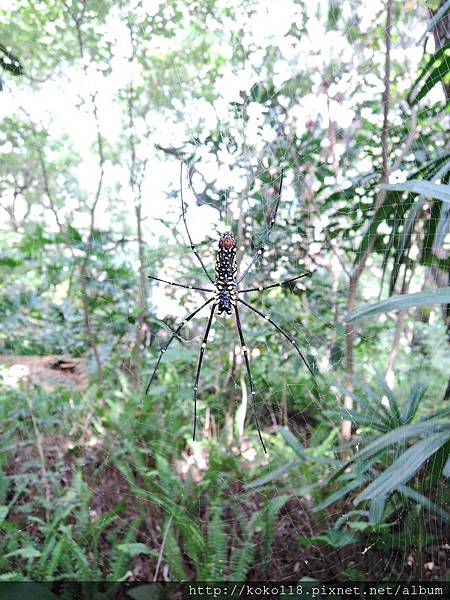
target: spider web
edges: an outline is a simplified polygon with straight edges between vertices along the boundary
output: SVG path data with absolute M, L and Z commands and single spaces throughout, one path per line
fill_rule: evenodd
M 318 389 L 292 347 L 271 326 L 242 306 L 240 313 L 257 393 L 257 409 L 270 456 L 264 456 L 256 433 L 247 379 L 233 317 L 214 318 L 200 379 L 198 442 L 191 442 L 195 368 L 208 316 L 208 308 L 187 326 L 169 348 L 147 399 L 119 372 L 117 387 L 102 400 L 107 417 L 99 415 L 89 389 L 83 399 L 87 426 L 96 430 L 82 464 L 91 495 L 91 518 L 96 522 L 109 510 L 120 533 L 123 553 L 131 557 L 127 577 L 135 580 L 158 578 L 228 577 L 237 571 L 252 579 L 276 578 L 280 580 L 330 579 L 344 573 L 346 578 L 407 579 L 418 572 L 442 575 L 445 521 L 420 515 L 422 527 L 402 531 L 409 541 L 402 556 L 394 532 L 410 521 L 413 510 L 393 512 L 388 536 L 382 527 L 368 531 L 368 515 L 355 512 L 343 519 L 356 508 L 344 496 L 321 512 L 313 510 L 327 495 L 327 483 L 339 443 L 339 421 L 329 413 L 344 401 L 346 333 L 343 322 L 349 289 L 347 270 L 358 257 L 364 237 L 373 235 L 363 220 L 375 196 L 358 192 L 371 182 L 374 158 L 346 156 L 361 125 L 380 128 L 381 117 L 370 105 L 382 95 L 383 52 L 362 59 L 379 65 L 378 76 L 371 71 L 359 87 L 353 81 L 363 49 L 339 30 L 344 18 L 347 30 L 369 31 L 375 18 L 383 28 L 384 18 L 377 3 L 344 3 L 343 17 L 334 4 L 305 7 L 287 0 L 279 4 L 259 2 L 252 12 L 232 2 L 219 5 L 229 29 L 221 32 L 211 16 L 209 30 L 231 54 L 215 84 L 215 104 L 198 93 L 193 72 L 186 77 L 183 54 L 188 38 L 184 30 L 168 76 L 158 69 L 156 79 L 171 81 L 160 89 L 166 107 L 151 115 L 152 131 L 136 146 L 143 170 L 142 189 L 144 224 L 148 246 L 147 273 L 179 283 L 211 287 L 189 248 L 181 214 L 179 187 L 179 157 L 187 161 L 196 195 L 189 188 L 189 175 L 185 173 L 184 186 L 189 231 L 212 276 L 219 234 L 232 228 L 239 241 L 238 256 L 241 273 L 266 236 L 283 167 L 285 174 L 277 220 L 262 257 L 250 271 L 244 287 L 269 285 L 309 270 L 313 274 L 286 288 L 251 294 L 245 299 L 270 316 L 295 339 L 317 373 Z M 122 326 L 107 313 L 94 319 L 102 359 L 126 371 L 130 364 L 114 355 L 132 351 L 135 297 L 120 269 L 139 272 L 137 243 L 114 247 L 110 232 L 127 239 L 134 236 L 133 198 L 125 192 L 120 202 L 114 199 L 114 185 L 127 187 L 127 172 L 116 165 L 106 173 L 111 179 L 98 206 L 98 234 L 92 242 L 92 256 L 114 251 L 117 270 L 113 276 L 90 276 L 90 293 L 110 294 L 130 318 L 130 327 Z M 435 309 L 431 326 L 405 314 L 395 365 L 395 391 L 405 403 L 413 379 L 424 378 L 429 383 L 426 410 L 440 409 L 446 361 L 442 320 Z M 146 378 L 152 372 L 159 351 L 181 320 L 200 305 L 204 294 L 156 283 L 149 284 L 144 357 Z M 385 374 L 397 321 L 384 316 L 358 327 L 354 350 L 355 382 L 376 386 L 376 370 Z M 61 337 L 63 328 L 53 324 L 51 344 L 48 330 L 39 328 L 36 347 L 73 355 L 83 347 L 81 319 L 76 320 L 67 301 L 63 308 L 75 334 L 69 344 Z M 421 56 L 414 47 L 426 17 L 421 14 L 395 24 L 409 53 L 397 62 L 416 74 Z M 360 283 L 359 304 L 388 294 L 387 283 L 379 289 L 383 273 L 382 254 L 373 252 Z M 345 226 L 351 184 L 358 195 L 359 227 Z M 175 16 L 171 3 L 160 4 L 152 15 L 163 24 Z M 90 148 L 79 165 L 80 178 L 96 171 Z M 100 113 L 114 114 L 118 106 L 99 91 Z M 425 271 L 419 265 L 412 275 L 409 291 L 420 291 Z M 373 432 L 370 422 L 353 433 L 362 448 Z M 420 151 L 427 152 L 418 138 L 410 151 L 412 164 L 421 165 Z M 148 516 L 148 526 L 136 525 L 129 515 L 141 510 Z M 56 427 L 42 416 L 41 435 L 52 437 Z M 379 227 L 388 239 L 395 222 L 380 217 Z M 397 113 L 389 125 L 391 138 L 403 122 Z M 233 63 L 237 51 L 248 52 L 242 67 Z M 321 143 L 303 148 L 298 139 L 308 137 Z M 73 99 L 79 92 L 77 80 L 65 93 Z M 173 88 L 184 93 L 183 100 L 171 100 Z M 75 466 L 68 461 L 67 482 L 72 481 Z M 266 473 L 267 483 L 255 486 L 250 483 Z M 139 553 L 133 543 L 145 544 L 150 554 Z M 129 57 L 118 49 L 116 59 L 122 65 Z M 334 205 L 325 201 L 332 193 L 341 194 Z M 107 551 L 93 566 L 103 569 Z M 63 117 L 54 106 L 54 127 Z M 354 541 L 347 555 L 344 534 Z M 401 181 L 401 170 L 395 171 L 389 181 Z M 431 212 L 429 218 L 442 225 L 442 217 Z M 444 489 L 432 502 L 443 505 Z M 120 331 L 118 346 L 108 334 Z M 284 475 L 268 477 L 287 464 Z M 52 401 L 64 415 L 57 393 Z M 18 324 L 11 320 L 8 331 L 11 336 Z M 100 460 L 102 468 L 90 470 L 89 465 Z M 300 460 L 294 443 L 307 454 Z M 418 539 L 424 537 L 424 549 L 417 551 Z M 199 7 L 184 8 L 186 18 Z M 75 249 L 79 241 L 74 234 L 69 240 Z M 121 131 L 107 132 L 113 142 Z M 316 48 L 315 37 L 323 39 L 323 47 Z M 428 496 L 425 480 L 418 490 Z M 136 5 L 138 19 L 145 7 Z M 301 160 L 291 163 L 301 148 Z M 221 567 L 210 565 L 212 555 Z M 117 502 L 103 500 L 109 493 Z

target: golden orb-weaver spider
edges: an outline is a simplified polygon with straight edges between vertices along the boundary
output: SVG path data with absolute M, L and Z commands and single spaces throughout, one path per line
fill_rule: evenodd
M 208 305 L 212 304 L 209 318 L 201 346 L 196 372 L 194 387 L 194 422 L 193 439 L 195 440 L 197 420 L 197 399 L 201 368 L 209 334 L 216 308 L 218 314 L 225 313 L 230 316 L 234 311 L 241 347 L 244 357 L 251 393 L 252 407 L 260 441 L 265 453 L 267 452 L 262 436 L 256 409 L 256 392 L 254 387 L 248 353 L 242 329 L 238 306 L 238 302 L 264 319 L 292 344 L 314 379 L 314 374 L 306 359 L 294 339 L 289 336 L 269 315 L 265 314 L 241 298 L 241 294 L 252 292 L 263 292 L 272 288 L 286 285 L 311 274 L 307 272 L 297 276 L 268 286 L 240 289 L 239 285 L 245 278 L 262 253 L 264 246 L 268 243 L 275 221 L 280 201 L 284 173 L 281 170 L 281 178 L 275 205 L 264 240 L 258 247 L 250 263 L 239 277 L 237 275 L 236 240 L 231 232 L 224 233 L 219 240 L 214 280 L 210 275 L 192 240 L 186 220 L 186 207 L 183 196 L 183 163 L 181 163 L 180 174 L 180 192 L 182 208 L 182 216 L 191 248 L 214 289 L 200 287 L 173 282 L 149 275 L 150 279 L 162 282 L 170 285 L 214 294 L 210 298 L 181 322 L 173 333 L 161 351 L 145 392 L 147 394 L 154 379 L 163 356 L 172 342 L 186 324 Z M 198 199 L 197 195 L 189 181 L 190 188 Z

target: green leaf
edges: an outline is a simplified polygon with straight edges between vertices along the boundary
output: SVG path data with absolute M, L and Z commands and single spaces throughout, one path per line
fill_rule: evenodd
M 422 292 L 411 294 L 403 294 L 392 296 L 374 304 L 369 304 L 357 309 L 345 317 L 345 322 L 355 322 L 378 314 L 395 310 L 403 310 L 411 307 L 450 303 L 450 287 L 436 289 L 431 291 Z
M 23 75 L 23 68 L 18 58 L 13 54 L 2 44 L 0 44 L 0 52 L 3 56 L 0 55 L 0 66 L 9 72 L 16 76 Z
M 450 514 L 423 495 L 409 487 L 404 485 L 400 485 L 397 489 L 399 492 L 413 500 L 428 510 L 433 512 L 446 521 L 450 522 Z
M 419 405 L 424 396 L 427 389 L 427 385 L 422 382 L 418 382 L 413 389 L 410 394 L 401 411 L 401 421 L 405 424 L 409 423 L 412 420 L 416 413 Z
M 172 580 L 177 581 L 184 581 L 186 578 L 186 574 L 184 566 L 182 554 L 179 546 L 174 534 L 172 527 L 169 528 L 166 539 L 166 543 L 164 551 L 165 559 L 169 567 L 169 573 Z
M 350 529 L 361 532 L 372 532 L 385 530 L 390 528 L 390 523 L 383 523 L 376 525 L 366 521 L 361 521 L 355 520 L 357 521 L 349 521 L 347 526 Z
M 306 546 L 318 543 L 323 543 L 335 548 L 340 548 L 358 541 L 358 537 L 355 533 L 348 531 L 344 531 L 331 529 L 325 533 L 309 537 L 305 536 L 301 536 L 297 539 L 301 544 Z
M 430 420 L 417 423 L 405 425 L 397 428 L 376 439 L 365 448 L 361 450 L 356 454 L 346 463 L 332 476 L 331 481 L 340 476 L 351 464 L 356 462 L 360 463 L 371 458 L 384 449 L 395 444 L 403 443 L 409 438 L 432 434 L 446 430 L 450 433 L 450 425 L 448 421 L 438 420 Z
M 341 529 L 344 524 L 349 521 L 351 517 L 356 516 L 369 517 L 369 511 L 365 510 L 358 509 L 354 509 L 340 516 L 335 522 L 333 526 L 334 529 Z
M 5 558 L 9 558 L 15 556 L 21 556 L 22 558 L 29 559 L 36 558 L 40 556 L 41 556 L 41 552 L 35 548 L 31 546 L 27 546 L 25 547 L 9 553 L 4 556 Z
M 403 216 L 412 203 L 407 201 L 402 202 L 399 192 L 393 191 L 387 193 L 383 203 L 372 217 L 370 221 L 369 226 L 363 237 L 360 245 L 356 253 L 354 264 L 359 264 L 360 256 L 366 252 L 369 248 L 374 236 L 377 236 L 377 231 L 380 223 L 385 221 L 394 215 L 397 219 Z
M 14 268 L 19 266 L 23 264 L 24 261 L 13 257 L 9 257 L 3 256 L 1 257 L 0 258 L 0 266 L 3 267 L 7 267 Z
M 297 467 L 303 463 L 303 460 L 296 460 L 286 464 L 279 468 L 260 477 L 252 482 L 249 483 L 244 486 L 245 490 L 253 489 L 260 486 L 264 485 L 280 477 L 284 474 L 292 469 Z
M 427 459 L 435 453 L 441 446 L 447 442 L 450 437 L 450 432 L 441 432 L 416 443 L 402 454 L 395 462 L 378 477 L 354 500 L 354 504 L 358 504 L 364 500 L 370 499 L 380 495 L 386 495 L 392 492 L 400 485 L 411 479 Z
M 254 553 L 256 545 L 252 540 L 252 529 L 248 524 L 245 528 L 242 538 L 235 549 L 230 565 L 231 569 L 230 578 L 231 581 L 245 581 L 249 570 L 254 560 Z
M 359 380 L 355 383 L 359 390 L 365 392 L 367 399 L 366 401 L 368 405 L 372 407 L 383 423 L 385 423 L 388 427 L 388 429 L 392 429 L 392 414 L 389 409 L 386 405 L 382 403 L 382 395 L 378 391 L 376 392 L 369 387 L 365 382 Z M 363 400 L 360 395 L 357 396 L 359 403 Z
M 7 516 L 9 511 L 9 507 L 5 505 L 0 505 L 0 524 L 5 520 Z
M 439 184 L 424 180 L 410 180 L 405 182 L 397 184 L 384 184 L 380 186 L 382 189 L 394 191 L 400 191 L 405 192 L 405 191 L 437 199 L 450 204 L 450 185 L 443 184 Z
M 135 556 L 141 554 L 157 557 L 160 555 L 157 551 L 151 549 L 143 543 L 139 543 L 129 543 L 119 544 L 117 547 L 118 551 L 122 552 L 131 556 Z
M 326 508 L 330 505 L 336 502 L 346 495 L 351 491 L 360 486 L 370 479 L 369 475 L 364 475 L 357 479 L 352 480 L 346 484 L 341 486 L 338 490 L 330 495 L 323 501 L 314 507 L 312 510 L 313 513 L 318 512 Z
M 389 406 L 393 416 L 394 420 L 398 426 L 400 423 L 400 410 L 395 396 L 393 392 L 387 383 L 382 373 L 377 370 L 377 374 L 383 394 L 386 396 L 389 402 Z
M 447 42 L 444 46 L 435 52 L 425 66 L 420 75 L 413 85 L 409 94 L 408 99 L 410 106 L 414 106 L 416 104 L 440 81 L 441 81 L 450 70 L 450 62 L 448 58 L 450 55 L 450 42 Z M 425 82 L 417 93 L 414 93 L 420 81 L 425 78 L 426 78 Z
M 443 474 L 446 478 L 450 478 L 450 457 L 449 457 L 445 465 L 443 470 Z
M 298 440 L 293 434 L 292 432 L 285 428 L 280 426 L 278 430 L 286 442 L 294 451 L 300 458 L 306 461 L 307 460 L 307 456 L 302 446 Z
M 373 416 L 354 410 L 347 409 L 342 407 L 338 407 L 332 410 L 328 410 L 324 411 L 324 415 L 334 417 L 338 416 L 351 421 L 358 426 L 365 425 L 369 427 L 374 427 L 379 430 L 383 432 L 387 430 L 387 425 L 379 421 Z
M 410 233 L 416 219 L 418 213 L 426 201 L 425 197 L 421 195 L 417 196 L 408 213 L 407 217 L 404 221 L 402 230 L 396 251 L 391 275 L 389 288 L 391 293 L 394 291 L 396 282 L 399 274 L 403 259 L 405 248 L 410 236 Z
M 379 495 L 372 499 L 370 503 L 369 516 L 369 520 L 372 525 L 377 525 L 382 519 L 383 514 L 386 501 L 386 495 Z

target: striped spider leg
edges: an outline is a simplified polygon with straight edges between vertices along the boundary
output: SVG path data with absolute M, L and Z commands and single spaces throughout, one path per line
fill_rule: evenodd
M 195 440 L 197 421 L 197 400 L 201 369 L 209 335 L 216 309 L 219 315 L 223 313 L 227 316 L 231 316 L 234 312 L 241 348 L 244 358 L 251 395 L 252 408 L 260 441 L 265 453 L 267 452 L 262 435 L 256 408 L 256 393 L 253 382 L 248 349 L 246 345 L 241 323 L 238 305 L 240 303 L 266 320 L 293 345 L 305 365 L 314 378 L 314 374 L 297 344 L 291 337 L 268 316 L 238 297 L 238 294 L 257 291 L 262 292 L 278 286 L 284 286 L 310 274 L 306 273 L 297 276 L 268 286 L 243 289 L 238 289 L 238 285 L 247 276 L 251 269 L 263 252 L 264 245 L 268 243 L 275 222 L 281 195 L 283 176 L 282 172 L 275 206 L 270 218 L 269 226 L 262 244 L 257 247 L 255 255 L 239 278 L 237 278 L 236 241 L 231 231 L 224 233 L 219 240 L 215 269 L 215 279 L 210 276 L 192 240 L 186 220 L 186 207 L 184 201 L 182 189 L 182 164 L 180 174 L 182 214 L 190 246 L 207 277 L 213 285 L 214 289 L 206 288 L 173 282 L 150 275 L 150 279 L 163 282 L 170 285 L 192 290 L 215 294 L 184 319 L 172 334 L 167 343 L 162 349 L 146 389 L 147 394 L 155 376 L 163 356 L 169 346 L 184 326 L 188 322 L 204 308 L 212 303 L 210 314 L 202 342 L 197 365 L 193 391 L 194 409 L 194 417 L 193 440 Z

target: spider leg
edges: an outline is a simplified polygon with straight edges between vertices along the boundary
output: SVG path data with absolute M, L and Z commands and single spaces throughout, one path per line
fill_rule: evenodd
M 295 281 L 304 277 L 311 276 L 312 274 L 311 272 L 307 272 L 300 275 L 271 285 L 263 287 L 257 287 L 240 290 L 238 290 L 238 293 L 243 293 L 257 291 L 262 292 L 271 289 L 275 287 L 283 286 Z
M 181 162 L 180 169 L 180 190 L 182 209 L 182 215 L 184 223 L 188 237 L 191 248 L 198 260 L 203 270 L 210 281 L 210 282 L 214 284 L 213 280 L 209 274 L 192 240 L 188 227 L 186 219 L 186 206 L 184 202 L 183 191 L 183 162 Z
M 263 241 L 257 248 L 256 253 L 250 263 L 244 271 L 237 281 L 237 285 L 245 278 L 249 271 L 261 255 L 262 255 L 264 246 L 268 243 L 275 222 L 279 204 L 280 203 L 283 180 L 284 174 L 284 170 L 281 170 L 281 179 L 280 184 L 277 195 L 277 199 L 274 210 L 271 216 L 268 230 Z
M 147 394 L 156 374 L 158 368 L 164 354 L 172 342 L 174 338 L 178 335 L 179 331 L 183 328 L 185 324 L 189 321 L 207 305 L 215 299 L 211 298 L 208 300 L 192 313 L 183 320 L 177 328 L 172 334 L 164 348 L 161 349 L 159 358 L 150 379 L 145 391 L 145 394 Z
M 265 445 L 262 438 L 259 422 L 256 410 L 256 401 L 255 397 L 256 393 L 254 389 L 249 360 L 248 355 L 248 350 L 246 346 L 241 326 L 238 309 L 236 305 L 235 306 L 236 322 L 239 334 L 242 349 L 244 356 L 250 388 L 252 401 L 252 407 L 259 437 L 261 443 L 264 451 L 266 454 L 267 452 Z
M 267 315 L 257 309 L 243 300 L 238 297 L 238 301 L 273 325 L 277 329 L 294 347 L 300 356 L 303 362 L 309 371 L 315 382 L 315 376 L 312 370 L 298 346 L 296 341 L 293 339 L 282 329 Z
M 205 351 L 210 330 L 216 305 L 217 304 L 213 304 L 207 326 L 202 343 L 199 356 L 194 386 L 194 422 L 193 437 L 193 441 L 195 441 L 196 430 L 197 420 L 197 397 L 200 374 L 203 358 Z
M 190 285 L 181 284 L 169 281 L 150 275 L 146 276 L 150 279 L 162 282 L 170 285 L 198 291 L 209 292 L 213 293 L 215 290 L 198 287 Z

